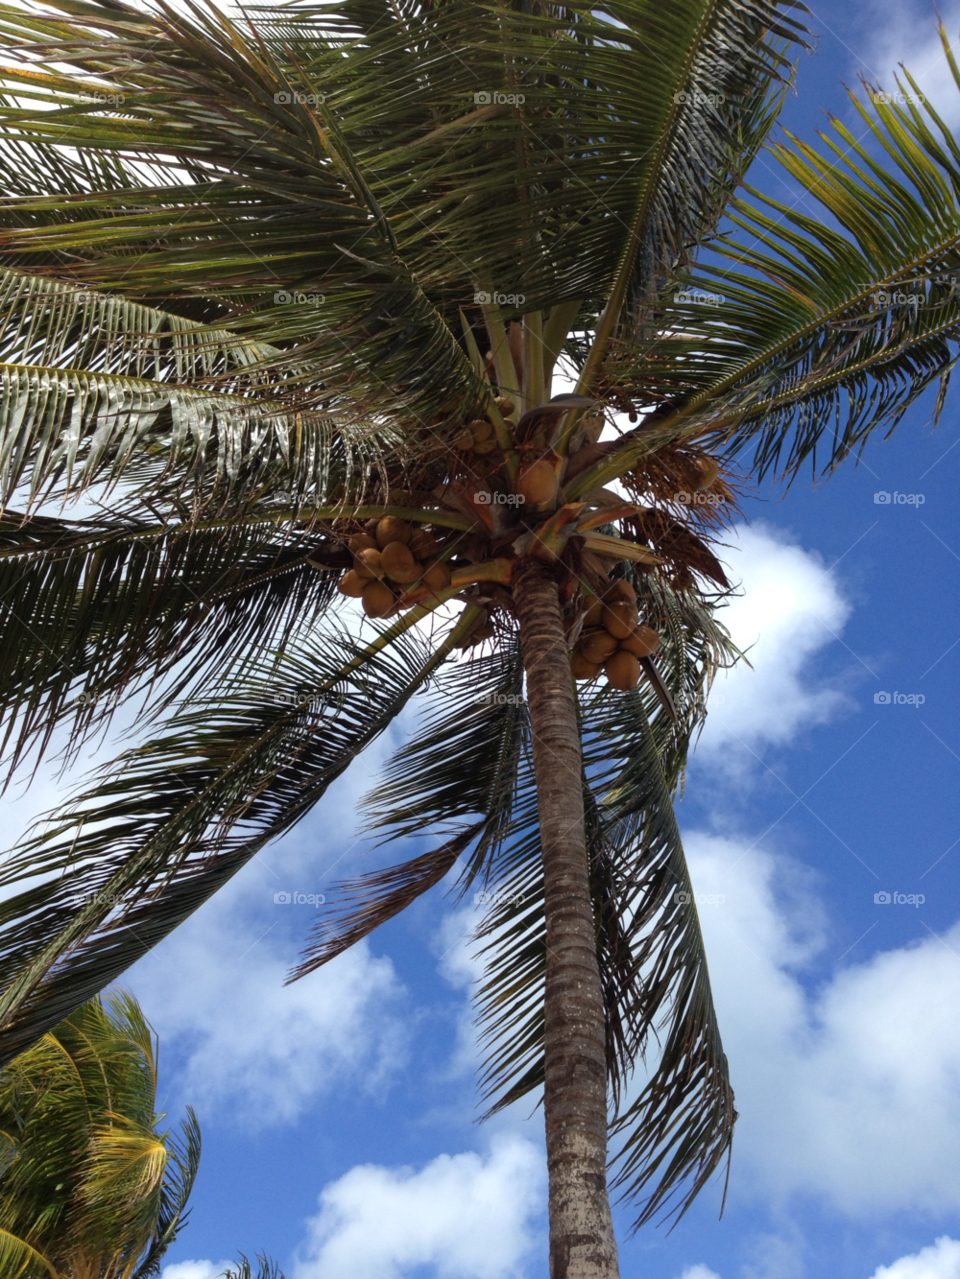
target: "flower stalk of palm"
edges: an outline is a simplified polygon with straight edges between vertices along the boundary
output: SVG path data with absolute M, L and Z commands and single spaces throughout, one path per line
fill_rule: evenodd
M 156 1114 L 156 1056 L 152 1033 L 133 998 L 117 994 L 105 1005 L 97 998 L 83 1005 L 0 1072 L 0 1269 L 10 1279 L 143 1279 L 159 1273 L 160 1260 L 186 1222 L 186 1206 L 200 1162 L 200 1131 L 191 1109 L 178 1138 L 157 1128 L 165 1116 Z
M 773 149 L 815 215 L 736 190 L 775 120 L 793 21 L 768 0 L 629 0 L 610 6 L 340 3 L 251 10 L 240 24 L 208 7 L 181 14 L 73 0 L 67 16 L 0 6 L 10 96 L 3 110 L 6 195 L 0 204 L 2 388 L 2 692 L 10 763 L 43 753 L 63 725 L 68 762 L 121 702 L 144 692 L 147 737 L 12 852 L 0 875 L 0 1050 L 12 1055 L 156 944 L 264 846 L 295 823 L 416 694 L 428 689 L 426 716 L 368 804 L 388 840 L 440 829 L 439 847 L 343 886 L 295 976 L 329 961 L 449 874 L 497 889 L 480 931 L 487 971 L 478 993 L 488 1057 L 482 1084 L 495 1109 L 543 1088 L 550 1180 L 551 1272 L 555 1279 L 617 1274 L 606 1184 L 608 1113 L 619 1140 L 617 1184 L 642 1200 L 640 1218 L 690 1201 L 728 1151 L 735 1114 L 673 802 L 714 671 L 736 655 L 714 613 L 726 581 L 708 542 L 734 504 L 718 455 L 749 449 L 757 470 L 794 470 L 826 445 L 828 469 L 950 371 L 959 326 L 960 152 L 930 107 L 858 106 L 863 142 L 842 126 L 824 154 L 802 146 Z M 656 1031 L 661 1051 L 641 1088 L 631 1076 Z M 561 356 L 576 369 L 574 393 L 551 395 Z M 633 429 L 602 439 L 611 409 L 631 413 Z M 57 504 L 75 496 L 96 504 L 72 521 Z

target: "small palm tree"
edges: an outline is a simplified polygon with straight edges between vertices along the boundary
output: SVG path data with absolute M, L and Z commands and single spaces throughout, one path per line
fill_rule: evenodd
M 134 999 L 120 993 L 104 1005 L 98 998 L 85 1003 L 0 1073 L 0 1271 L 10 1279 L 142 1279 L 159 1274 L 160 1260 L 185 1223 L 185 1208 L 196 1175 L 200 1154 L 200 1131 L 191 1109 L 178 1137 L 157 1128 L 165 1116 L 156 1114 L 156 1056 L 151 1031 Z
M 616 1185 L 640 1204 L 639 1220 L 687 1204 L 728 1152 L 736 1114 L 673 804 L 714 672 L 737 656 L 715 614 L 728 585 L 709 543 L 736 511 L 733 457 L 746 449 L 759 471 L 836 464 L 934 383 L 945 389 L 960 321 L 960 149 L 916 91 L 858 106 L 867 144 L 839 125 L 824 154 L 799 143 L 772 149 L 812 213 L 737 190 L 774 124 L 798 30 L 785 0 L 620 0 L 606 7 L 525 3 L 293 4 L 233 20 L 208 6 L 187 15 L 90 0 L 71 17 L 0 7 L 10 97 L 2 111 L 7 193 L 0 206 L 2 395 L 2 693 L 10 765 L 42 754 L 62 727 L 68 764 L 120 704 L 139 696 L 147 736 L 12 853 L 0 876 L 0 1051 L 13 1055 L 155 945 L 269 842 L 300 821 L 357 755 L 421 693 L 427 710 L 368 805 L 387 840 L 430 833 L 436 845 L 397 866 L 350 881 L 317 926 L 296 978 L 327 962 L 460 867 L 459 887 L 493 894 L 480 930 L 487 971 L 478 996 L 489 1055 L 482 1083 L 492 1110 L 542 1089 L 549 1163 L 552 1277 L 610 1279 L 618 1270 L 607 1192 L 607 1130 L 618 1138 Z M 642 1087 L 627 1087 L 654 1035 L 661 1050 Z M 554 396 L 554 371 L 567 363 L 575 389 Z

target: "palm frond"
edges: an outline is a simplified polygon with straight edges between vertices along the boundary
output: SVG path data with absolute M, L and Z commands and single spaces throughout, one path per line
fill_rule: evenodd
M 214 522 L 212 526 L 117 517 L 70 522 L 48 517 L 20 517 L 12 512 L 0 517 L 0 658 L 4 671 L 0 700 L 11 771 L 27 748 L 38 744 L 40 758 L 58 724 L 71 725 L 65 757 L 70 760 L 91 732 L 105 728 L 122 701 L 149 687 L 156 715 L 206 678 L 238 675 L 316 621 L 332 597 L 333 579 L 306 564 L 311 539 L 309 528 L 283 527 L 267 515 L 237 523 Z M 159 693 L 155 681 L 172 676 Z
M 915 104 L 902 107 L 871 90 L 869 105 L 851 95 L 868 134 L 861 143 L 838 121 L 823 150 L 796 141 L 773 148 L 773 154 L 816 212 L 801 212 L 748 187 L 748 198 L 731 205 L 732 232 L 717 248 L 717 258 L 688 274 L 682 291 L 655 303 L 656 329 L 630 353 L 612 357 L 601 376 L 639 404 L 669 400 L 674 407 L 653 432 L 633 431 L 617 451 L 572 481 L 570 497 L 621 474 L 641 452 L 668 439 L 697 434 L 734 450 L 749 450 L 759 475 L 775 469 L 792 476 L 805 463 L 828 473 L 881 429 L 892 430 L 922 393 L 936 388 L 935 417 L 939 415 L 956 358 L 955 344 L 960 336 L 960 298 L 955 282 L 960 268 L 960 154 L 949 131 L 909 77 L 902 87 Z
M 6 991 L 0 1005 L 0 1059 L 8 1060 L 93 994 L 104 987 L 181 922 L 273 838 L 294 826 L 367 744 L 383 731 L 462 635 L 456 625 L 434 650 L 404 631 L 416 620 L 417 609 L 371 644 L 359 646 L 347 636 L 327 631 L 279 654 L 271 669 L 202 697 L 171 719 L 167 734 L 124 754 L 92 787 L 55 815 L 8 856 L 0 879 L 10 888 L 29 883 L 0 905 L 0 979 Z

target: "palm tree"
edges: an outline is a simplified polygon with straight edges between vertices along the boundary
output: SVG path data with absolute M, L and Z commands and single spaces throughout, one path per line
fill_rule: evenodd
M 737 656 L 715 613 L 729 587 L 709 542 L 736 511 L 733 458 L 742 450 L 760 472 L 836 465 L 932 385 L 946 386 L 959 324 L 960 149 L 909 80 L 899 98 L 857 102 L 865 142 L 838 123 L 823 152 L 790 140 L 772 149 L 808 212 L 738 188 L 775 122 L 799 29 L 787 0 L 620 0 L 606 7 L 361 1 L 265 8 L 235 21 L 211 8 L 141 11 L 114 0 L 71 1 L 67 13 L 0 9 L 9 95 L 3 108 L 2 295 L 2 692 L 9 768 L 64 741 L 65 764 L 133 698 L 146 736 L 15 849 L 0 874 L 0 1052 L 16 1054 L 155 945 L 270 841 L 291 828 L 418 693 L 426 712 L 368 805 L 385 840 L 438 832 L 431 850 L 348 883 L 316 927 L 295 978 L 317 969 L 460 867 L 459 888 L 493 893 L 480 933 L 487 969 L 478 997 L 488 1056 L 482 1083 L 492 1111 L 543 1089 L 554 1279 L 607 1279 L 618 1272 L 607 1190 L 607 1131 L 618 1139 L 615 1182 L 640 1213 L 681 1211 L 728 1154 L 736 1114 L 673 804 L 714 672 Z M 633 1075 L 654 1036 L 659 1054 L 639 1086 Z M 554 372 L 573 368 L 574 391 L 553 396 Z M 602 436 L 619 409 L 634 425 Z
M 157 1128 L 165 1116 L 156 1114 L 156 1055 L 151 1031 L 134 999 L 118 993 L 105 1006 L 98 998 L 87 1002 L 0 1072 L 0 1270 L 11 1279 L 142 1279 L 159 1274 L 160 1260 L 185 1223 L 185 1210 L 200 1161 L 200 1131 L 191 1109 L 178 1137 Z

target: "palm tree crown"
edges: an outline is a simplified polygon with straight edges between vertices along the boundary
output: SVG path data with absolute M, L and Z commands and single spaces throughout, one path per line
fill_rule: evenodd
M 0 1264 L 5 1275 L 22 1279 L 142 1279 L 159 1274 L 160 1260 L 185 1222 L 185 1207 L 197 1172 L 201 1133 L 191 1109 L 178 1137 L 157 1128 L 165 1116 L 156 1114 L 156 1059 L 152 1033 L 134 999 L 116 994 L 106 1006 L 98 999 L 87 1002 L 0 1073 L 0 1140 L 3 1150 L 0 1177 Z

